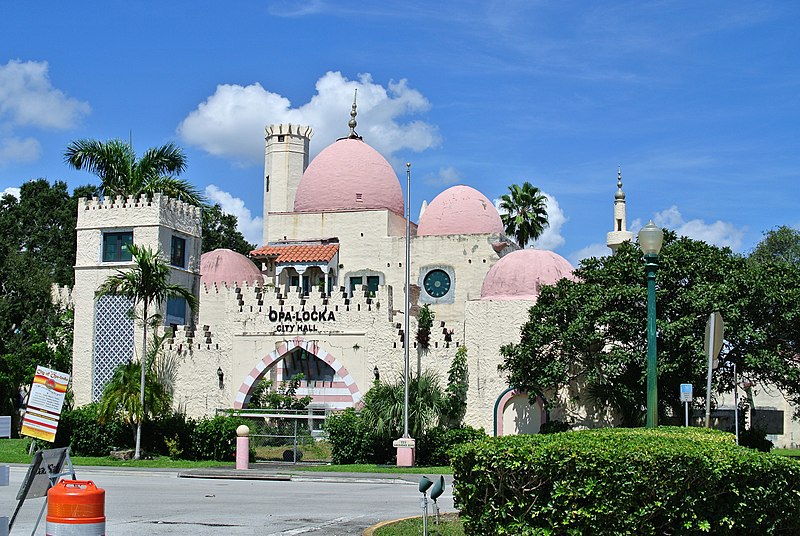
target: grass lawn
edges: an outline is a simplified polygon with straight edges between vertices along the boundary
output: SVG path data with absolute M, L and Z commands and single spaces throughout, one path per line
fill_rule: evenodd
M 89 466 L 108 466 L 154 468 L 173 468 L 178 469 L 212 467 L 234 467 L 234 462 L 204 461 L 173 460 L 167 457 L 161 457 L 149 460 L 127 461 L 116 460 L 109 457 L 94 457 L 70 456 L 74 465 Z M 441 467 L 426 467 L 398 468 L 393 466 L 359 465 L 309 465 L 297 464 L 292 470 L 327 472 L 389 473 L 411 473 L 452 474 L 452 470 L 449 466 Z M 0 439 L 0 463 L 9 463 L 30 464 L 32 457 L 28 452 L 31 439 Z M 276 447 L 282 453 L 285 447 Z M 304 456 L 304 461 L 310 461 Z
M 422 534 L 423 526 L 423 522 L 421 518 L 412 518 L 378 528 L 374 533 L 374 536 L 417 536 Z M 442 536 L 464 536 L 465 533 L 462 525 L 455 514 L 445 514 L 440 517 L 440 523 L 438 527 L 438 533 Z M 437 534 L 437 529 L 434 516 L 429 516 L 428 534 Z
M 795 457 L 800 458 L 800 449 L 773 449 L 771 452 L 778 455 L 789 457 Z
M 90 466 L 108 466 L 154 468 L 193 468 L 234 466 L 234 462 L 173 460 L 167 457 L 161 457 L 149 460 L 127 461 L 118 460 L 107 457 L 93 457 L 71 456 L 73 465 Z M 30 439 L 24 438 L 22 439 L 0 439 L 0 463 L 12 463 L 29 464 L 33 457 L 28 454 Z

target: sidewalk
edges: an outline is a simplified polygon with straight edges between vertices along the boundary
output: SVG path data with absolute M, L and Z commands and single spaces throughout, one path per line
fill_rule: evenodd
M 251 480 L 298 481 L 365 483 L 373 483 L 417 485 L 421 476 L 426 473 L 376 473 L 307 471 L 299 469 L 297 465 L 289 463 L 252 463 L 248 470 L 238 470 L 231 467 L 188 469 L 178 471 L 178 478 L 232 479 Z M 451 475 L 445 475 L 449 485 L 452 481 Z

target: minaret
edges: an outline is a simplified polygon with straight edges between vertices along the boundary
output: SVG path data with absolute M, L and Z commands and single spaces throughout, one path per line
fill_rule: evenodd
M 613 231 L 607 233 L 607 246 L 612 250 L 612 254 L 616 253 L 618 246 L 624 242 L 633 240 L 633 232 L 627 231 L 626 222 L 626 207 L 625 194 L 622 189 L 621 167 L 618 167 L 618 181 L 617 183 L 618 189 L 615 194 L 614 209 L 614 218 Z
M 293 212 L 296 191 L 303 174 L 309 163 L 309 143 L 314 131 L 310 127 L 290 124 L 268 125 L 265 130 L 266 135 L 264 185 L 263 241 L 266 245 L 268 238 L 268 221 L 270 212 Z

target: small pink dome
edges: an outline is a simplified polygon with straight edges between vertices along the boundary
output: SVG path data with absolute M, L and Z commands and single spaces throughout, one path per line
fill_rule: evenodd
M 241 285 L 246 284 L 259 284 L 264 281 L 260 270 L 250 259 L 243 255 L 228 249 L 218 249 L 202 254 L 200 262 L 201 284 L 205 284 L 208 289 L 216 283 L 219 286 L 233 286 L 237 283 Z
M 572 266 L 566 259 L 551 251 L 535 249 L 521 249 L 513 252 L 501 258 L 489 271 L 485 277 L 481 291 L 481 300 L 535 300 L 538 296 L 542 285 L 553 285 L 563 278 L 574 279 Z
M 434 235 L 501 233 L 505 231 L 498 212 L 492 202 L 476 189 L 463 185 L 456 185 L 442 192 L 431 202 L 420 217 L 417 232 L 417 236 Z
M 360 139 L 341 139 L 327 147 L 313 160 L 304 173 L 296 192 L 294 206 L 295 212 L 316 212 L 346 210 L 388 209 L 400 215 L 404 215 L 404 206 L 403 195 L 400 183 L 394 171 L 387 161 L 373 148 Z

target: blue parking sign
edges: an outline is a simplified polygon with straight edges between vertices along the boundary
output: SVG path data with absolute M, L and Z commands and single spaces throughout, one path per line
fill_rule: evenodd
M 691 402 L 693 398 L 693 389 L 692 384 L 680 384 L 680 402 Z

